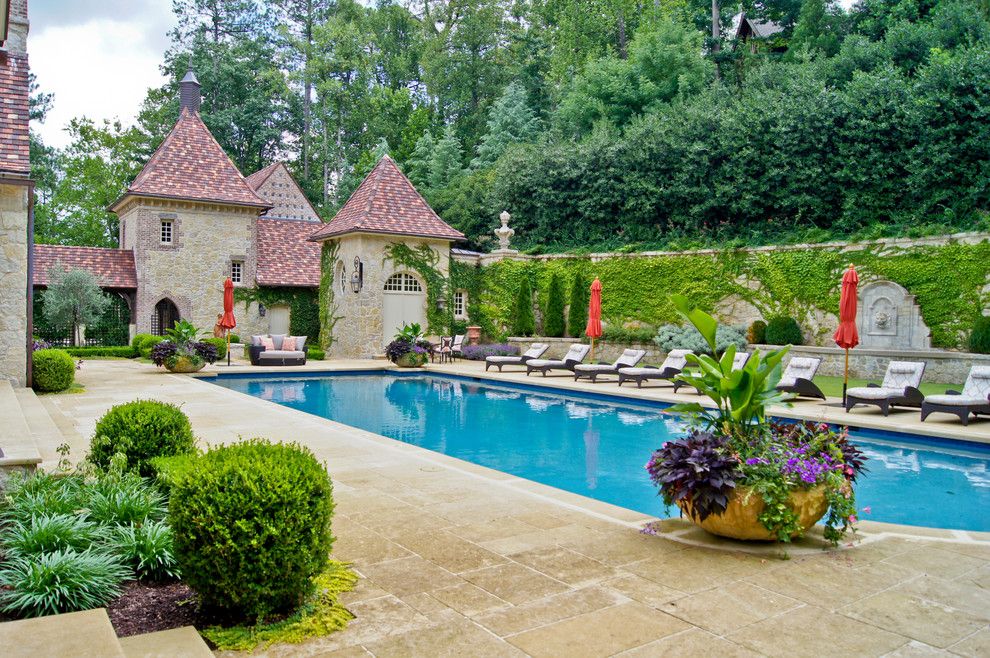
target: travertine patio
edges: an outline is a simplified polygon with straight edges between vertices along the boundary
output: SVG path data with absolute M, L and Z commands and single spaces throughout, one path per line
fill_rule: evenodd
M 124 361 L 89 361 L 77 375 L 86 393 L 43 398 L 78 457 L 83 455 L 96 420 L 110 405 L 139 397 L 181 403 L 203 443 L 212 444 L 254 435 L 304 443 L 326 462 L 336 486 L 335 556 L 353 562 L 363 579 L 345 601 L 357 618 L 345 632 L 303 644 L 271 647 L 268 655 L 423 656 L 788 655 L 990 655 L 990 545 L 985 534 L 919 530 L 866 523 L 862 544 L 823 552 L 813 539 L 791 550 L 791 560 L 779 560 L 773 548 L 742 552 L 736 545 L 712 541 L 676 520 L 663 525 L 675 538 L 645 536 L 638 531 L 645 517 L 266 402 L 184 376 L 164 374 L 147 365 Z M 381 367 L 382 362 L 334 362 L 331 367 Z M 480 375 L 477 364 L 457 364 L 443 368 Z M 55 446 L 41 449 L 50 460 Z

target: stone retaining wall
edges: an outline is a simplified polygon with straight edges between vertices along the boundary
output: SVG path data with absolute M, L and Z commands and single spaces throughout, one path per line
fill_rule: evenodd
M 961 387 L 965 380 L 971 367 L 975 365 L 990 365 L 990 355 L 940 350 L 922 350 L 904 351 L 858 348 L 850 350 L 850 377 L 881 381 L 889 361 L 895 360 L 926 361 L 924 381 L 951 384 Z M 825 376 L 843 376 L 845 352 L 837 347 L 793 346 L 789 355 L 821 358 L 822 362 L 818 374 Z M 613 361 L 627 348 L 647 350 L 642 364 L 659 365 L 667 354 L 654 344 L 629 344 L 606 342 L 595 342 L 595 360 Z M 550 344 L 549 358 L 563 357 L 570 345 L 580 340 L 572 338 L 528 338 L 510 337 L 507 342 L 520 347 L 520 351 L 525 351 L 532 342 L 545 342 Z M 763 352 L 776 348 L 775 346 L 760 345 L 748 347 Z

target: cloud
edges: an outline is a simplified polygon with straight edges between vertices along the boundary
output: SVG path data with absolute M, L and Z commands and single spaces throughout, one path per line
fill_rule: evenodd
M 84 115 L 95 120 L 119 118 L 127 124 L 134 120 L 148 88 L 163 85 L 164 79 L 159 70 L 168 41 L 166 35 L 175 23 L 168 0 L 84 0 L 71 3 L 35 0 L 29 4 L 31 27 L 28 43 L 31 68 L 42 91 L 55 93 L 54 105 L 45 123 L 34 126 L 46 144 L 63 147 L 68 141 L 64 128 L 71 118 Z

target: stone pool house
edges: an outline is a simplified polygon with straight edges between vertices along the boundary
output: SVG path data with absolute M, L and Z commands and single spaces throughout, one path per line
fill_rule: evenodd
M 312 291 L 313 304 L 320 280 L 319 245 L 306 240 L 324 224 L 283 163 L 275 163 L 245 178 L 226 154 L 200 118 L 200 86 L 191 70 L 180 83 L 180 115 L 176 124 L 128 188 L 110 207 L 120 218 L 119 249 L 36 244 L 33 282 L 36 290 L 48 284 L 48 271 L 58 263 L 67 268 L 83 268 L 94 273 L 105 290 L 115 294 L 122 313 L 126 314 L 131 333 L 162 333 L 181 317 L 208 331 L 222 308 L 223 280 L 230 275 L 237 287 Z M 289 332 L 289 304 L 276 304 L 268 308 L 256 301 L 239 301 L 235 309 L 239 334 Z

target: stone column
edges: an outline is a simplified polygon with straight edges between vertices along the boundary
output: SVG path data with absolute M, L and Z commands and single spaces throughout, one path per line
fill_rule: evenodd
M 26 384 L 27 350 L 26 346 L 27 334 L 27 267 L 28 251 L 27 236 L 29 187 L 24 185 L 6 185 L 0 182 L 0 377 L 20 387 Z

